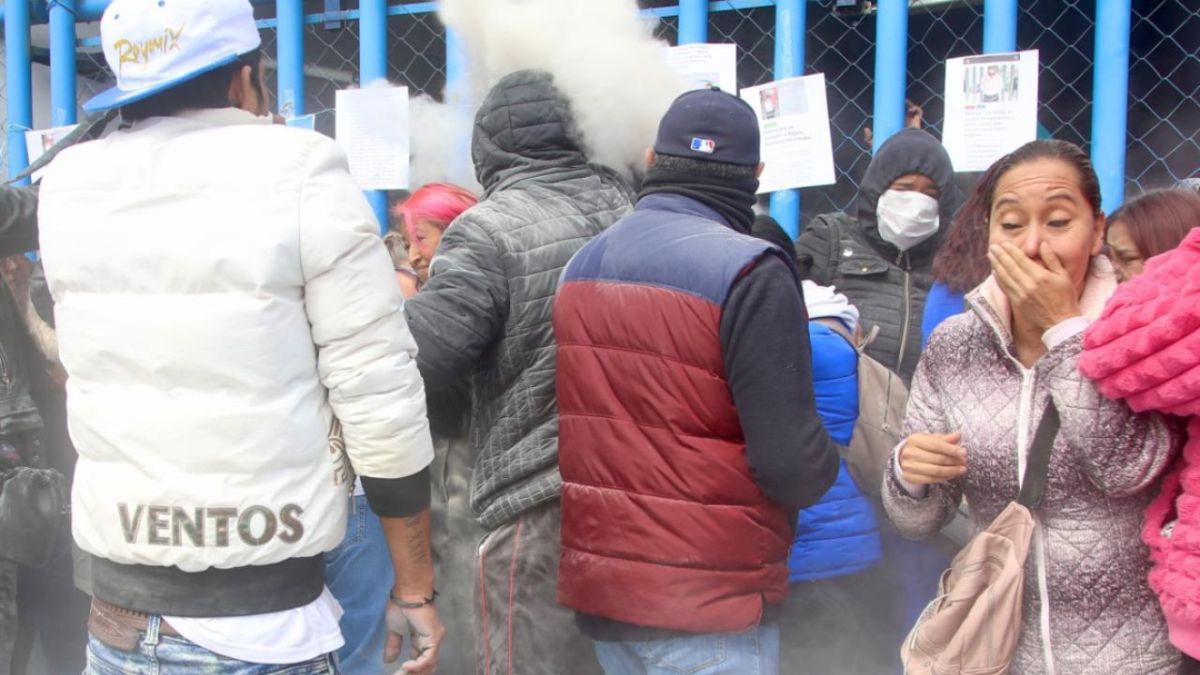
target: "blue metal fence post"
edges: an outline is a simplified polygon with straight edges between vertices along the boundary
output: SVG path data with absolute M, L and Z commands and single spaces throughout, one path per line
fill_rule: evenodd
M 51 0 L 48 6 L 49 14 L 51 87 L 51 126 L 56 127 L 75 124 L 77 120 L 76 67 L 76 29 L 75 0 Z
M 800 76 L 804 74 L 807 0 L 777 0 L 776 6 L 775 53 L 774 76 L 776 80 Z M 771 214 L 794 240 L 800 234 L 800 192 L 794 189 L 772 193 L 770 205 Z
M 279 114 L 286 118 L 298 117 L 305 113 L 304 40 L 305 30 L 303 0 L 276 0 L 277 29 L 276 38 L 277 56 L 277 104 Z
M 907 0 L 879 0 L 877 7 L 873 123 L 873 152 L 877 152 L 881 144 L 904 127 L 907 67 L 907 43 L 909 4 Z
M 444 96 L 444 103 L 456 110 L 456 119 L 458 114 L 469 114 L 471 103 L 471 88 L 468 56 L 465 45 L 456 31 L 447 27 L 446 32 L 446 71 L 447 79 Z M 453 180 L 471 173 L 470 160 L 471 125 L 459 131 L 462 136 L 455 139 L 455 151 L 450 164 L 450 174 Z
M 1018 9 L 1017 0 L 984 0 L 984 28 L 983 53 L 997 53 L 1012 52 L 1017 50 L 1017 29 Z
M 362 0 L 359 4 L 360 14 L 360 82 L 364 85 L 380 80 L 386 80 L 388 73 L 387 24 L 387 0 Z M 368 191 L 366 195 L 379 221 L 381 232 L 385 232 L 388 226 L 387 197 L 383 191 Z
M 1128 103 L 1129 47 L 1131 15 L 1131 0 L 1096 0 L 1094 74 L 1092 112 L 1092 160 L 1100 180 L 1103 210 L 1108 213 L 1120 206 L 1124 201 Z
M 680 0 L 677 37 L 677 45 L 708 42 L 708 20 L 709 4 L 708 0 Z
M 10 178 L 25 170 L 29 162 L 24 132 L 32 126 L 32 91 L 30 25 L 30 0 L 5 0 L 5 17 L 4 29 L 6 52 L 6 60 L 8 173 Z M 25 179 L 19 183 L 28 186 L 29 180 Z
M 446 84 L 445 95 L 446 103 L 458 103 L 469 96 L 469 78 L 468 59 L 464 44 L 456 31 L 450 28 L 446 28 Z

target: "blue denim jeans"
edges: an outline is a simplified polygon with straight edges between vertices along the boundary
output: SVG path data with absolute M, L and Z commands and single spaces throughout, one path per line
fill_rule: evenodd
M 366 497 L 361 495 L 352 498 L 345 537 L 339 546 L 325 555 L 326 583 L 344 611 L 339 624 L 345 643 L 338 653 L 339 666 L 346 675 L 378 675 L 384 671 L 383 655 L 387 634 L 385 616 L 389 595 L 394 584 L 394 569 L 379 518 L 370 510 Z
M 320 656 L 306 662 L 287 665 L 250 663 L 218 655 L 185 639 L 158 634 L 162 618 L 153 615 L 137 651 L 124 651 L 109 646 L 91 637 L 87 649 L 87 665 L 84 675 L 340 675 L 334 657 L 330 654 Z
M 744 632 L 707 634 L 655 641 L 635 642 L 595 642 L 596 653 L 606 675 L 672 675 L 686 673 L 690 675 L 779 675 L 780 630 L 777 624 L 757 627 Z

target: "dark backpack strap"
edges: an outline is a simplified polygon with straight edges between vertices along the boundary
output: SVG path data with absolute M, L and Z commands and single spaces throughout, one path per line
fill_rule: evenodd
M 119 114 L 119 109 L 112 109 L 97 117 L 89 119 L 78 125 L 67 135 L 61 139 L 22 172 L 5 182 L 9 185 L 32 175 L 48 165 L 60 152 L 78 143 L 98 139 Z
M 840 260 L 838 253 L 840 247 L 841 229 L 839 219 L 835 216 L 827 219 L 829 228 L 828 231 L 829 258 L 827 267 L 828 273 L 828 280 L 827 285 L 831 284 L 835 277 Z
M 1028 454 L 1026 467 L 1018 502 L 1030 510 L 1036 509 L 1040 504 L 1044 495 L 1052 447 L 1060 428 L 1060 419 L 1058 411 L 1051 398 L 1039 424 L 1034 437 L 1032 446 Z

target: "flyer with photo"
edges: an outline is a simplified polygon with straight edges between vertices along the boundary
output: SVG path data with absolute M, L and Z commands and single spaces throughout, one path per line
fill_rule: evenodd
M 997 159 L 1037 137 L 1038 73 L 1038 51 L 1029 51 L 965 57 L 947 60 L 946 68 L 945 114 L 943 132 L 943 142 L 952 159 L 956 171 L 984 171 Z
M 833 184 L 836 179 L 834 164 L 824 74 L 818 74 L 782 80 L 742 90 L 741 97 L 753 107 L 759 118 L 761 137 L 761 156 L 765 166 L 760 181 L 760 194 L 795 188 Z
M 32 164 L 75 129 L 77 124 L 58 127 L 25 131 L 25 138 L 29 164 Z M 31 178 L 34 182 L 39 181 L 46 168 L 44 168 L 32 174 Z
M 698 89 L 715 87 L 732 94 L 736 95 L 738 90 L 736 56 L 738 47 L 734 44 L 690 44 L 667 48 L 667 62 L 685 81 L 689 89 Z

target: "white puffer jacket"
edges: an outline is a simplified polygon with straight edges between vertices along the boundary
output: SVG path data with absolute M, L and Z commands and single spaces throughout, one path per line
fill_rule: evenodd
M 414 360 L 417 351 L 400 310 L 402 300 L 369 206 L 349 176 L 346 158 L 331 140 L 311 132 L 277 126 L 239 110 L 225 108 L 150 120 L 63 152 L 45 172 L 39 212 L 42 252 L 55 304 L 62 362 L 67 369 L 70 431 L 80 456 L 73 490 L 74 536 L 82 549 L 119 563 L 173 565 L 187 571 L 271 563 L 328 551 L 342 540 L 351 478 L 328 440 L 332 419 L 340 420 L 350 461 L 363 477 L 398 478 L 418 473 L 433 459 L 422 382 Z

